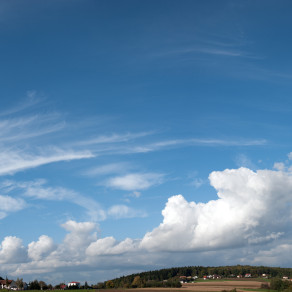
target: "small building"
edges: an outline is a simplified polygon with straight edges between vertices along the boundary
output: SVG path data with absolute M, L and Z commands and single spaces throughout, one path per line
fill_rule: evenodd
M 71 289 L 73 288 L 74 290 L 74 288 L 79 289 L 80 287 L 80 282 L 78 282 L 72 281 L 74 282 L 69 282 L 67 285 L 68 289 L 72 288 Z
M 17 290 L 18 288 L 15 281 L 13 280 L 0 280 L 0 288 L 2 289 L 6 289 Z

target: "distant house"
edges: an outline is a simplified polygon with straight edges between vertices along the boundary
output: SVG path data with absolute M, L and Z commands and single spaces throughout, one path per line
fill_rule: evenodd
M 27 290 L 28 288 L 28 284 L 25 282 L 23 282 L 23 290 Z
M 69 282 L 67 285 L 69 289 L 72 288 L 80 288 L 80 282 L 78 282 L 72 281 L 74 282 Z
M 248 274 L 245 274 L 245 278 L 251 278 L 251 274 L 250 273 L 246 273 Z
M 15 281 L 13 280 L 0 280 L 0 287 L 1 289 L 5 289 L 6 287 L 6 289 L 17 290 L 17 286 Z
M 67 286 L 66 284 L 62 284 L 61 286 L 60 284 L 60 289 L 63 290 L 64 290 L 68 287 Z

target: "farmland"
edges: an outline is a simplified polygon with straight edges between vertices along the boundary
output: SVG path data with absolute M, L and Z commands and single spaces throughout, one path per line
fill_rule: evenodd
M 103 289 L 97 290 L 103 292 L 161 292 L 184 292 L 182 291 L 191 292 L 191 291 L 198 292 L 209 292 L 222 291 L 224 290 L 229 291 L 235 288 L 238 291 L 266 291 L 263 289 L 261 289 L 261 286 L 264 281 L 261 279 L 253 279 L 249 280 L 211 280 L 201 281 L 194 283 L 188 283 L 182 284 L 182 288 L 147 288 L 125 289 Z M 269 290 L 272 291 L 274 290 Z

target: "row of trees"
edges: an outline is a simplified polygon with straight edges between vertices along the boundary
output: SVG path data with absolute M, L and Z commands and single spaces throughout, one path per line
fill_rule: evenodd
M 123 288 L 148 288 L 153 287 L 178 288 L 182 286 L 179 280 L 174 278 L 162 281 L 150 280 L 147 281 L 139 275 L 137 275 L 133 278 L 132 282 L 129 277 L 125 277 L 120 281 L 114 280 L 110 280 L 103 283 L 98 283 L 97 287 L 95 288 L 102 289 Z
M 166 285 L 175 285 L 173 287 L 177 287 L 179 276 L 193 277 L 196 276 L 200 278 L 207 275 L 218 275 L 224 278 L 231 278 L 240 275 L 250 274 L 254 277 L 260 277 L 265 274 L 272 278 L 277 277 L 281 278 L 285 276 L 292 278 L 292 268 L 286 268 L 270 267 L 260 266 L 237 265 L 235 266 L 205 267 L 201 266 L 175 267 L 173 268 L 151 271 L 125 276 L 101 283 L 97 283 L 97 288 L 123 288 L 146 287 L 168 287 Z

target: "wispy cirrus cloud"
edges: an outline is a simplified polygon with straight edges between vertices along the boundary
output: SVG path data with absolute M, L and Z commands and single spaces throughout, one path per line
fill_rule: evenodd
M 147 144 L 139 146 L 136 146 L 130 149 L 132 152 L 141 153 L 156 151 L 166 148 L 184 147 L 195 146 L 208 146 L 213 147 L 217 146 L 228 147 L 235 146 L 233 147 L 242 146 L 246 146 L 244 147 L 253 146 L 259 146 L 264 145 L 268 142 L 264 139 L 257 139 L 253 140 L 243 139 L 234 140 L 228 139 L 221 139 L 203 138 L 205 139 L 197 138 L 191 138 L 189 139 L 184 139 L 168 140 L 152 143 Z
M 156 151 L 160 151 L 165 149 L 205 145 L 206 146 L 220 146 L 224 147 L 233 146 L 256 146 L 266 144 L 266 140 L 262 139 L 257 140 L 239 139 L 217 139 L 207 138 L 167 139 L 162 141 L 155 135 L 156 131 L 144 131 L 133 133 L 130 132 L 124 133 L 102 134 L 95 137 L 90 137 L 83 133 L 82 129 L 78 129 L 81 134 L 77 138 L 75 134 L 76 128 L 72 133 L 72 129 L 64 119 L 62 115 L 58 113 L 54 113 L 23 115 L 18 115 L 30 106 L 34 107 L 35 101 L 28 102 L 27 107 L 23 105 L 9 112 L 10 114 L 4 114 L 0 115 L 0 172 L 1 176 L 14 174 L 21 171 L 57 162 L 93 158 L 97 156 L 108 155 L 124 155 L 134 153 L 144 153 Z M 103 175 L 118 172 L 125 173 L 130 170 L 128 165 L 116 163 L 92 168 L 87 171 L 87 175 Z M 113 178 L 108 184 L 123 186 L 119 179 Z M 141 177 L 135 177 L 138 181 Z M 128 177 L 129 182 L 131 177 Z
M 128 163 L 124 162 L 120 162 L 118 163 L 113 163 L 107 164 L 92 168 L 83 173 L 86 175 L 91 176 L 96 176 L 112 174 L 119 173 L 123 173 L 130 169 L 133 166 Z
M 84 145 L 82 146 L 90 145 L 114 143 L 118 143 L 125 142 L 139 138 L 140 138 L 151 135 L 154 133 L 152 132 L 142 132 L 138 133 L 134 133 L 118 134 L 105 135 L 99 136 L 95 138 L 90 139 L 78 142 L 77 145 Z
M 106 213 L 97 201 L 91 198 L 85 196 L 73 190 L 61 187 L 55 187 L 47 186 L 47 181 L 43 179 L 38 180 L 25 182 L 19 182 L 8 180 L 4 181 L 0 187 L 5 193 L 9 193 L 13 191 L 18 191 L 19 196 L 23 196 L 27 198 L 39 200 L 60 201 L 67 201 L 75 204 L 85 209 L 89 217 L 92 221 L 96 221 L 105 220 L 107 216 Z M 23 199 L 18 199 L 21 201 Z
M 10 150 L 3 149 L 0 154 L 0 176 L 6 175 L 10 175 L 23 170 L 37 167 L 43 165 L 63 161 L 67 161 L 79 159 L 91 158 L 95 156 L 89 151 L 76 151 L 70 150 L 66 151 L 62 149 L 55 148 L 53 149 L 44 149 L 39 153 L 30 154 L 22 150 L 14 149 L 8 149 Z

